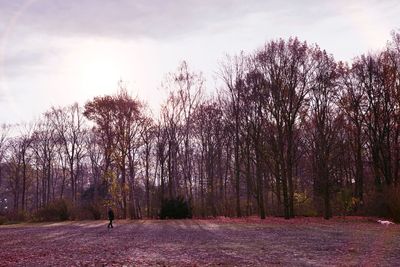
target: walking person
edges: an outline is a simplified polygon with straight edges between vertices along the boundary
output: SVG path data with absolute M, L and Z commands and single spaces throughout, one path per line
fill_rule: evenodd
M 114 213 L 112 209 L 110 208 L 109 207 L 108 214 L 108 218 L 110 222 L 109 223 L 107 227 L 109 230 L 109 228 L 113 228 L 112 222 L 114 219 Z

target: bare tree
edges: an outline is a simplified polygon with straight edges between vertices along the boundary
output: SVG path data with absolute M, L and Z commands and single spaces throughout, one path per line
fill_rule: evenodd
M 74 104 L 66 108 L 52 108 L 50 119 L 51 117 L 53 125 L 57 132 L 57 139 L 62 146 L 67 159 L 71 186 L 71 200 L 76 203 L 78 190 L 79 168 L 84 152 L 84 141 L 86 132 L 84 118 L 80 108 L 78 104 Z
M 5 160 L 6 151 L 7 153 L 7 148 L 8 138 L 10 130 L 10 125 L 2 124 L 0 127 L 0 169 L 0 190 L 1 188 L 1 187 L 3 179 L 2 166 L 4 158 Z
M 355 181 L 355 196 L 361 201 L 363 201 L 364 189 L 364 166 L 363 161 L 364 139 L 363 126 L 365 118 L 365 105 L 366 97 L 361 85 L 359 83 L 354 71 L 346 65 L 343 65 L 339 71 L 341 71 L 341 76 L 343 91 L 340 99 L 339 104 L 349 121 L 350 126 L 349 130 L 352 144 L 351 149 L 355 163 L 354 179 Z
M 150 117 L 148 117 L 143 120 L 142 125 L 141 137 L 144 144 L 144 154 L 145 160 L 144 158 L 145 172 L 145 187 L 146 209 L 146 214 L 149 219 L 151 216 L 151 211 L 150 186 L 150 176 L 151 152 L 153 147 L 155 136 L 155 130 L 154 124 Z
M 220 76 L 225 84 L 230 102 L 228 114 L 232 118 L 232 122 L 234 131 L 234 143 L 233 141 L 234 148 L 235 184 L 236 214 L 239 218 L 242 216 L 240 200 L 240 176 L 241 171 L 240 164 L 240 157 L 239 157 L 241 142 L 241 114 L 242 96 L 244 88 L 244 78 L 246 70 L 244 53 L 239 54 L 241 55 L 232 58 L 228 56 L 225 63 L 222 64 L 220 71 Z
M 250 66 L 251 70 L 247 74 L 245 80 L 245 85 L 246 91 L 244 99 L 246 109 L 243 111 L 246 117 L 247 127 L 247 134 L 249 137 L 249 147 L 247 164 L 248 174 L 250 176 L 251 162 L 255 161 L 255 168 L 256 184 L 255 188 L 258 208 L 261 219 L 265 219 L 266 216 L 265 209 L 264 186 L 265 188 L 264 178 L 266 170 L 266 148 L 263 137 L 265 133 L 266 121 L 268 117 L 266 114 L 266 106 L 268 95 L 267 89 L 268 89 L 266 81 L 263 75 L 259 70 L 256 62 L 252 61 Z M 254 151 L 254 157 L 250 152 L 250 146 L 252 151 Z M 251 180 L 251 176 L 247 179 Z M 251 191 L 249 187 L 247 191 Z M 250 187 L 251 183 L 247 185 Z
M 55 160 L 56 150 L 59 150 L 58 145 L 58 140 L 56 136 L 56 130 L 53 124 L 52 113 L 50 112 L 46 112 L 40 121 L 36 123 L 33 135 L 33 150 L 35 155 L 36 181 L 36 204 L 37 208 L 38 208 L 49 203 L 51 195 L 50 192 L 52 181 L 52 166 Z M 62 183 L 61 191 L 63 192 L 64 186 Z M 41 180 L 41 186 L 40 188 L 39 181 L 39 176 Z M 41 192 L 41 199 L 39 196 L 39 192 Z M 41 175 L 38 173 L 41 172 Z
M 286 219 L 294 217 L 294 201 L 293 197 L 295 188 L 293 183 L 294 151 L 294 133 L 298 123 L 299 113 L 301 109 L 306 103 L 306 97 L 310 90 L 310 73 L 313 66 L 309 47 L 305 42 L 301 43 L 297 38 L 292 38 L 287 41 L 281 39 L 277 41 L 272 41 L 266 44 L 263 49 L 259 50 L 256 56 L 260 67 L 259 68 L 265 79 L 268 85 L 270 97 L 267 106 L 268 111 L 273 121 L 276 132 L 278 168 L 280 177 L 279 178 L 282 183 L 282 187 L 284 202 L 284 213 Z
M 313 51 L 313 59 L 317 62 L 313 72 L 312 88 L 310 94 L 310 114 L 311 132 L 314 168 L 314 189 L 318 195 L 322 195 L 324 206 L 324 218 L 328 219 L 332 217 L 331 200 L 332 173 L 334 161 L 334 156 L 336 137 L 336 127 L 335 122 L 338 115 L 336 104 L 337 102 L 337 83 L 338 73 L 336 69 L 336 64 L 333 58 L 324 51 L 317 48 Z

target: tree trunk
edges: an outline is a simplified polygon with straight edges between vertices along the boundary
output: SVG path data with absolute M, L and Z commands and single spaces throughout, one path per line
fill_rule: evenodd
M 264 199 L 264 190 L 263 175 L 262 162 L 262 158 L 260 154 L 260 147 L 258 139 L 256 142 L 255 154 L 256 152 L 256 166 L 257 186 L 257 196 L 259 208 L 259 214 L 261 219 L 265 219 L 266 215 L 265 216 Z

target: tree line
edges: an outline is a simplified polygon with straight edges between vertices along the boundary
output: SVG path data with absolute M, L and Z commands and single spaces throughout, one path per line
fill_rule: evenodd
M 338 61 L 317 45 L 311 45 L 296 38 L 273 40 L 251 53 L 226 57 L 219 67 L 218 74 L 221 86 L 211 96 L 205 88 L 205 80 L 201 73 L 192 71 L 184 61 L 175 72 L 169 74 L 162 86 L 170 93 L 157 115 L 152 114 L 145 102 L 130 95 L 121 82 L 117 94 L 94 97 L 83 106 L 52 107 L 34 123 L 22 125 L 3 125 L 0 134 L 0 214 L 29 216 L 61 200 L 67 203 L 73 218 L 90 217 L 101 217 L 105 206 L 113 206 L 121 218 L 157 218 L 162 204 L 171 199 L 182 198 L 190 205 L 194 216 L 202 217 L 259 215 L 261 219 L 269 215 L 283 216 L 288 219 L 298 215 L 310 216 L 323 215 L 327 220 L 334 215 L 357 214 L 387 216 L 399 220 L 400 206 L 399 174 L 400 150 L 400 34 L 394 32 L 384 48 L 379 51 L 358 56 L 349 63 Z

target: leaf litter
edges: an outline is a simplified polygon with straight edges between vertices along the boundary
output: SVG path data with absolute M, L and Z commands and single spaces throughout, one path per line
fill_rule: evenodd
M 183 220 L 138 220 L 134 221 L 124 220 L 117 220 L 113 229 L 107 230 L 107 221 L 92 221 L 28 224 L 0 226 L 0 266 L 212 266 L 365 266 L 400 266 L 400 225 L 381 226 L 374 218 L 356 217 L 336 218 L 328 221 L 318 218 L 297 218 L 290 220 L 279 218 L 269 218 L 262 220 L 255 217 L 245 218 L 230 218 L 220 217 L 215 219 Z

